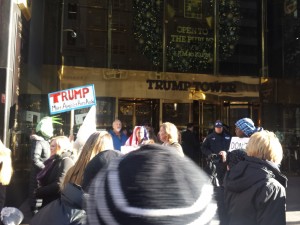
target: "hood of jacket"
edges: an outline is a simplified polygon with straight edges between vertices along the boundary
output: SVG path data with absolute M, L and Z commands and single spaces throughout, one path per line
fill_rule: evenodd
M 77 209 L 82 209 L 82 207 L 84 196 L 84 192 L 81 187 L 77 185 L 72 183 L 68 183 L 62 191 L 61 195 L 61 199 L 64 203 Z
M 38 135 L 34 134 L 32 135 L 30 135 L 30 140 L 37 141 L 46 140 L 44 138 Z
M 120 151 L 112 150 L 104 150 L 106 151 L 102 151 L 95 156 L 90 161 L 87 165 L 85 169 L 83 177 L 82 186 L 83 190 L 87 192 L 90 184 L 98 172 L 103 169 L 107 168 L 110 162 L 111 161 L 118 157 L 120 157 L 123 155 Z
M 262 160 L 254 157 L 250 157 L 246 156 L 244 161 L 240 162 L 236 165 L 229 171 L 228 171 L 224 180 L 224 185 L 230 191 L 239 193 L 245 191 L 253 185 L 259 182 L 262 182 L 268 179 L 273 178 L 275 179 L 285 187 L 287 187 L 287 179 L 280 171 L 277 165 L 271 162 Z

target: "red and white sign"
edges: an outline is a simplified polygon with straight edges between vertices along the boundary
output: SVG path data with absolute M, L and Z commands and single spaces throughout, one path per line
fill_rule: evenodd
M 49 104 L 50 114 L 55 114 L 63 112 L 70 111 L 76 109 L 91 107 L 91 106 L 96 105 L 96 100 L 94 88 L 94 87 L 93 83 L 92 85 L 88 85 L 69 89 L 63 90 L 56 92 L 50 93 L 48 94 Z

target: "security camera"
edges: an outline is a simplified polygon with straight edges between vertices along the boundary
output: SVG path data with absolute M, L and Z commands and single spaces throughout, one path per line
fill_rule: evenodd
M 71 31 L 71 36 L 72 38 L 76 38 L 77 37 L 77 33 L 75 31 Z

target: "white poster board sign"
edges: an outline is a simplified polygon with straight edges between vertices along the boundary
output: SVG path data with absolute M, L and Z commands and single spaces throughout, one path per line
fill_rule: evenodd
M 247 137 L 242 138 L 236 137 L 232 137 L 231 140 L 229 150 L 228 150 L 229 152 L 235 150 L 244 150 L 245 152 L 246 148 L 246 147 L 249 141 L 249 138 Z
M 126 154 L 133 151 L 137 150 L 139 147 L 140 146 L 121 146 L 121 153 Z
M 73 110 L 77 109 L 90 107 L 94 105 L 96 105 L 96 100 L 94 86 L 93 84 L 90 85 L 82 86 L 50 93 L 48 95 L 49 103 L 50 115 L 55 114 Z
M 30 111 L 26 111 L 26 121 L 36 123 L 40 121 L 41 114 L 38 112 Z

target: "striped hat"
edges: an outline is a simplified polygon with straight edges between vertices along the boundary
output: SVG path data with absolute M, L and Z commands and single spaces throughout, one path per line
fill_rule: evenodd
M 235 123 L 236 127 L 237 127 L 241 130 L 242 130 L 244 134 L 248 137 L 249 137 L 254 133 L 257 131 L 258 131 L 254 124 L 254 122 L 249 118 L 244 118 L 239 120 Z
M 100 172 L 95 179 L 89 190 L 89 194 L 87 198 L 87 224 L 92 225 L 163 225 L 167 224 L 178 225 L 194 225 L 209 224 L 215 217 L 217 207 L 213 197 L 213 188 L 206 174 L 195 164 L 187 158 L 179 156 L 172 148 L 154 144 L 143 146 L 138 150 L 116 159 L 111 162 L 107 170 Z

